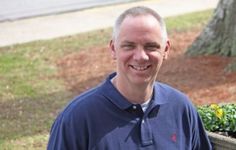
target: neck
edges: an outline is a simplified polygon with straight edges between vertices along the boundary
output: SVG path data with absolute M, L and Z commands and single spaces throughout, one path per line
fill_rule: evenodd
M 140 104 L 144 103 L 150 99 L 151 99 L 152 94 L 153 90 L 153 84 L 143 85 L 142 86 L 138 85 L 131 85 L 121 84 L 124 82 L 120 82 L 118 81 L 119 79 L 115 77 L 112 80 L 113 85 L 117 88 L 120 93 L 130 102 L 134 104 Z

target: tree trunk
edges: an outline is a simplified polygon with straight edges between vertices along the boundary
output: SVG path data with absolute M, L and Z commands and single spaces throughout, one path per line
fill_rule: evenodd
M 187 53 L 189 55 L 209 55 L 214 54 L 226 56 L 236 56 L 236 0 L 220 0 L 216 9 L 215 10 L 212 18 L 208 24 L 203 30 L 199 37 L 194 41 L 192 45 L 188 48 Z

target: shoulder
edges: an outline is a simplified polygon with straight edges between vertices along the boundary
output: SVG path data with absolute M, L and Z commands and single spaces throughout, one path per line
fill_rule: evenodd
M 168 103 L 168 106 L 173 107 L 173 109 L 181 109 L 185 111 L 187 110 L 192 111 L 196 111 L 195 108 L 195 107 L 190 99 L 186 94 L 179 90 L 171 86 L 164 83 L 156 82 L 155 87 L 155 93 L 159 94 L 164 99 L 165 103 Z M 158 96 L 157 97 L 158 99 Z
M 163 95 L 169 100 L 167 101 L 172 101 L 173 99 L 176 100 L 181 101 L 181 100 L 185 101 L 188 100 L 189 102 L 189 99 L 187 95 L 181 91 L 171 86 L 164 83 L 158 82 L 156 82 L 155 87 L 156 93 L 158 93 Z
M 180 95 L 178 94 L 184 95 L 183 92 L 182 92 L 179 90 L 167 84 L 161 82 L 157 82 L 155 83 L 156 85 L 159 89 L 160 90 L 164 90 L 165 92 L 177 94 Z
M 95 88 L 85 92 L 72 100 L 57 117 L 53 124 L 51 129 L 49 142 L 48 146 L 52 149 L 54 149 L 50 147 L 62 147 L 57 149 L 63 149 L 63 148 L 68 146 L 68 149 L 76 149 L 78 148 L 73 146 L 79 145 L 80 149 L 87 149 L 86 146 L 86 142 L 88 135 L 87 129 L 89 124 L 88 122 L 88 118 L 90 117 L 87 112 L 91 112 L 91 107 L 95 101 L 95 103 L 96 103 L 98 95 L 99 95 L 99 87 Z M 78 144 L 77 140 L 81 141 Z
M 98 86 L 85 92 L 76 97 L 69 102 L 61 112 L 58 117 L 62 117 L 64 121 L 70 120 L 74 118 L 78 118 L 82 119 L 86 117 L 86 115 L 84 115 L 93 111 L 93 109 L 98 109 L 101 107 L 95 107 L 102 104 L 100 103 L 104 103 L 105 99 L 106 98 L 102 95 L 100 86 Z

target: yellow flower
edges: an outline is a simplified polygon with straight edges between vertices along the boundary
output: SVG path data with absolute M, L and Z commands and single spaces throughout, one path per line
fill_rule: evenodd
M 221 119 L 223 115 L 223 110 L 219 108 L 215 110 L 215 113 L 218 118 Z
M 211 108 L 215 110 L 219 109 L 219 106 L 216 104 L 211 104 L 210 107 Z

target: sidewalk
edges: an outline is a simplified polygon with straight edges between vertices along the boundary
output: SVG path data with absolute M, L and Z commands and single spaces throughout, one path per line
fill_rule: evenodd
M 0 22 L 11 21 L 39 16 L 46 16 L 48 15 L 66 13 L 74 11 L 78 11 L 91 8 L 110 5 L 125 3 L 132 2 L 138 0 L 32 0 L 0 0 Z
M 49 39 L 81 33 L 104 28 L 111 27 L 113 24 L 117 16 L 126 9 L 133 6 L 141 5 L 149 7 L 158 11 L 161 16 L 165 17 L 178 15 L 191 12 L 204 10 L 212 8 L 215 8 L 219 0 L 162 0 L 144 0 L 144 1 L 108 6 L 94 8 L 80 11 L 76 12 L 72 12 L 63 14 L 47 16 L 21 20 L 10 22 L 4 22 L 0 23 L 0 47 L 6 46 L 14 44 L 22 43 L 39 40 L 44 40 Z

